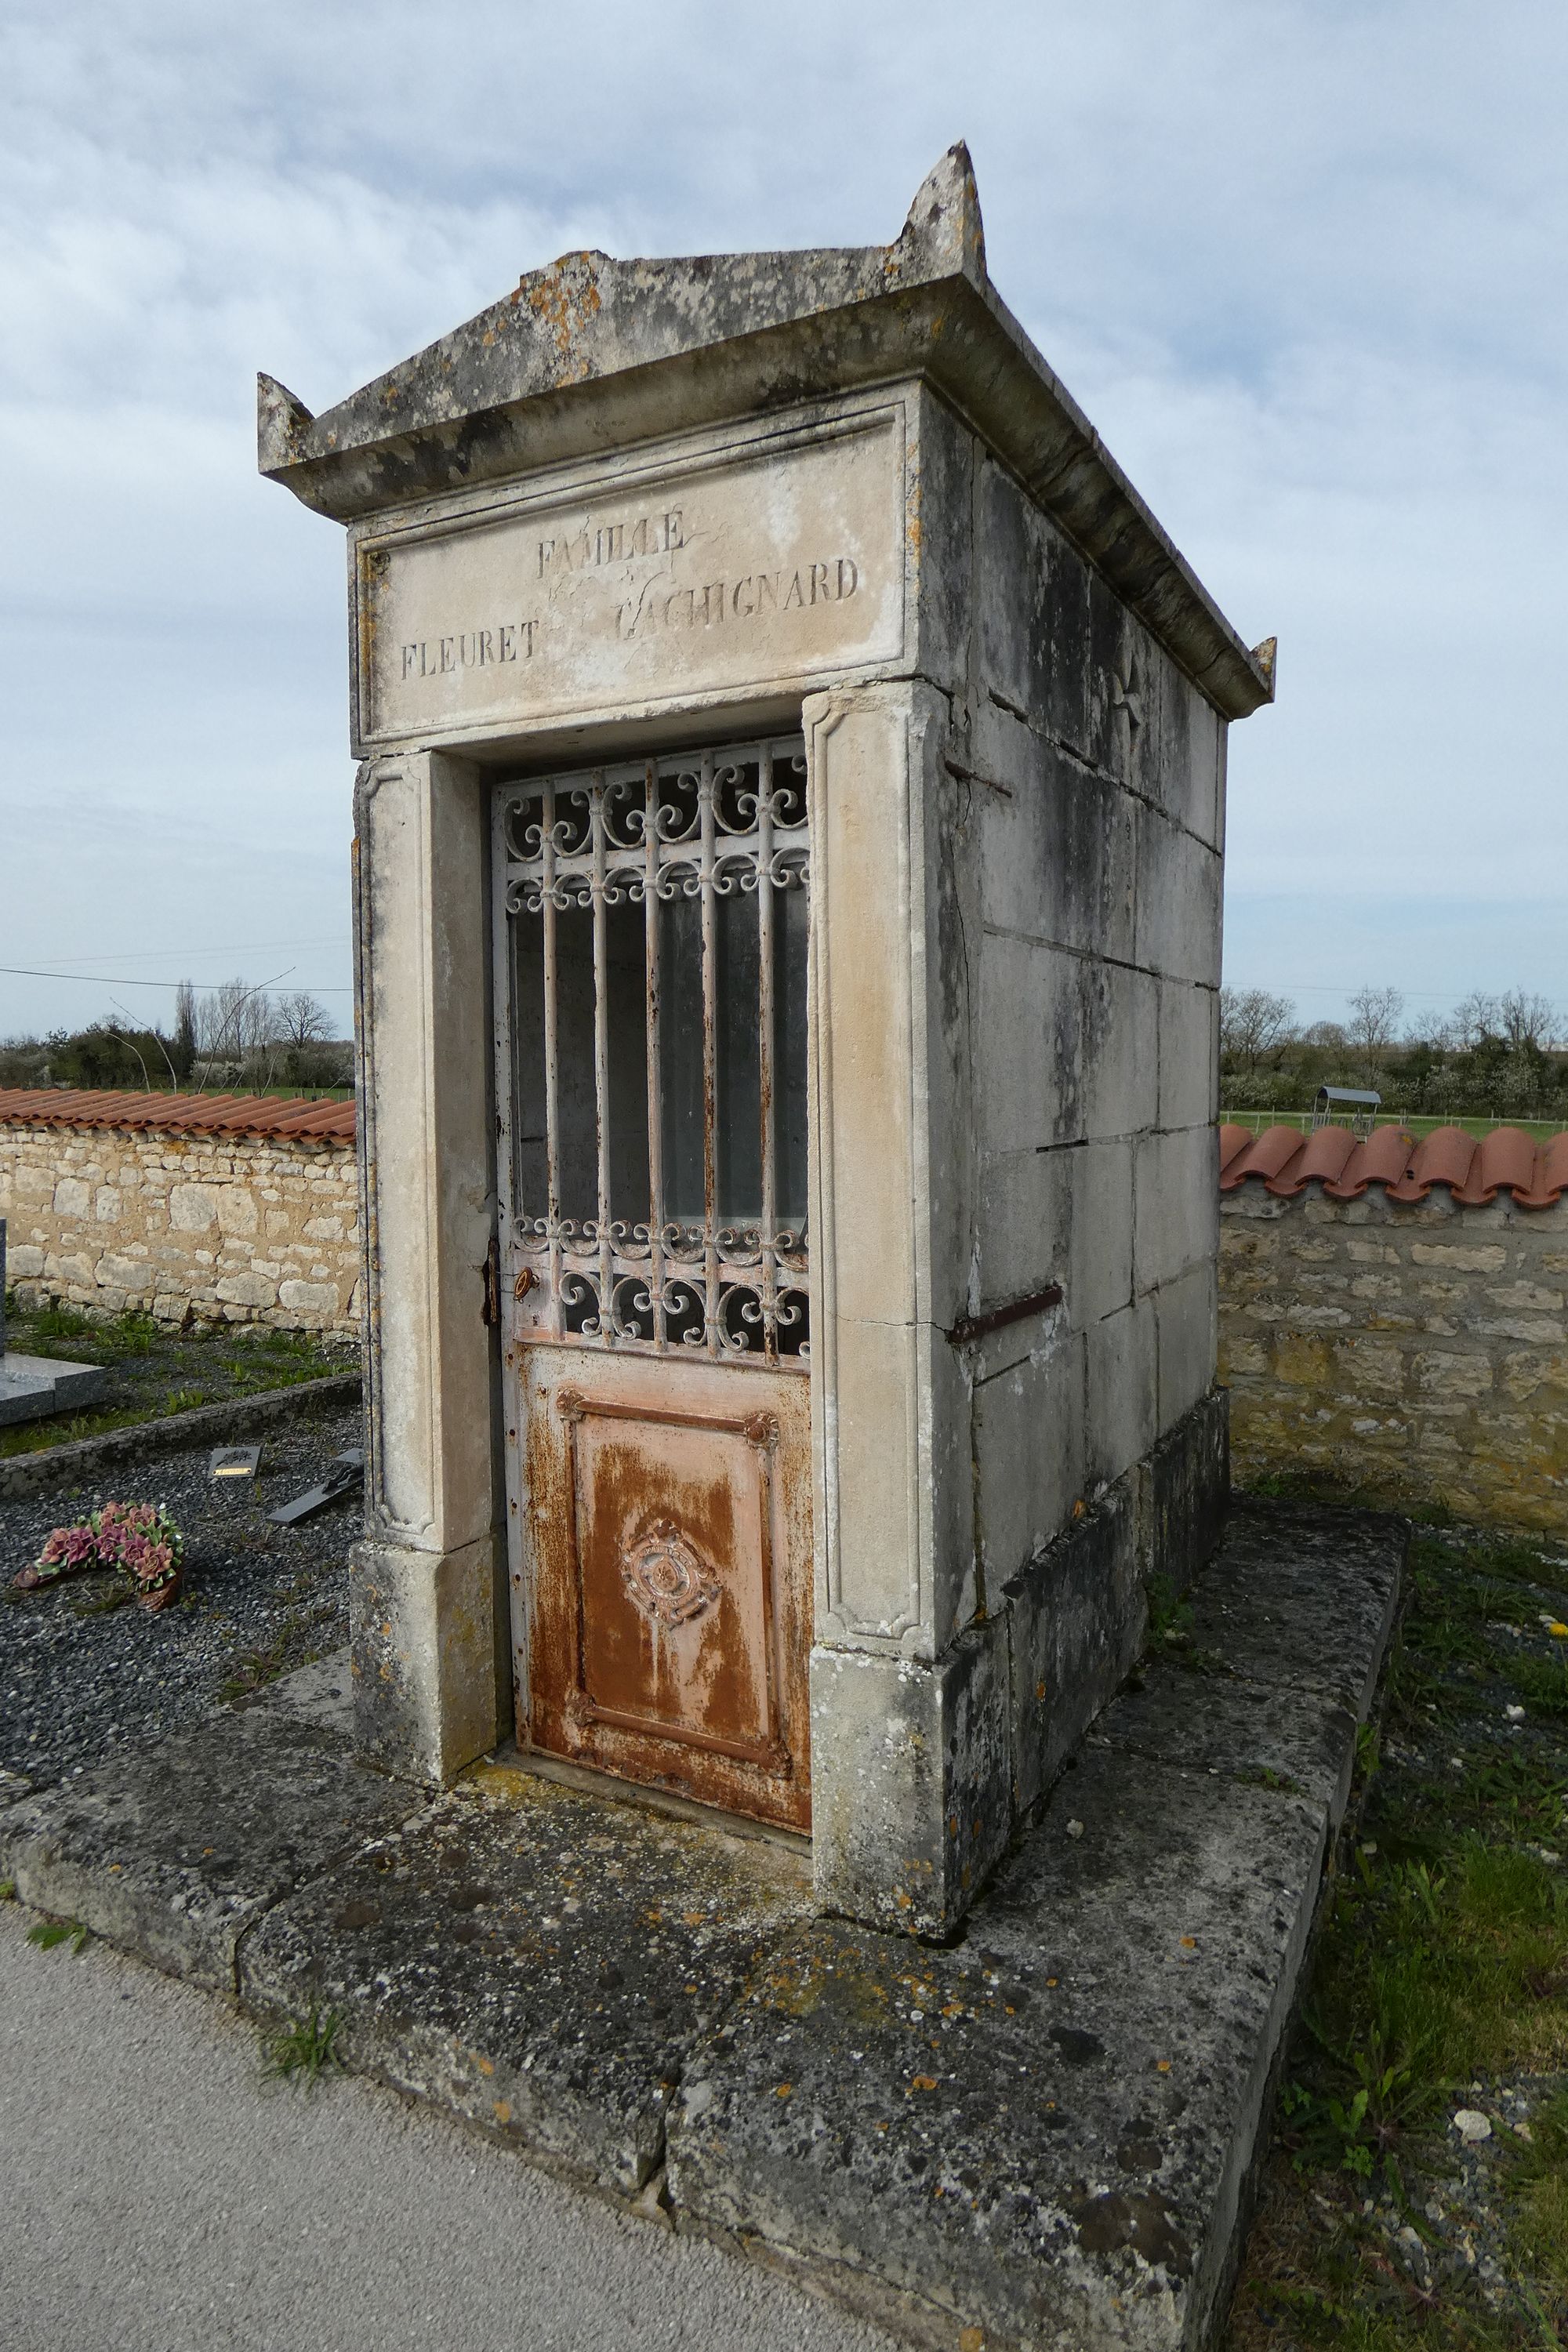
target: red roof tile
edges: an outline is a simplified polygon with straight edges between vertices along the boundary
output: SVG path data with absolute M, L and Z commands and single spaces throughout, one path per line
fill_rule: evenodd
M 1280 1126 L 1271 1127 L 1255 1139 L 1248 1136 L 1245 1149 L 1223 1167 L 1222 1189 L 1234 1190 L 1246 1176 L 1258 1174 L 1271 1181 L 1300 1150 L 1302 1138 L 1297 1130 Z M 1227 1131 L 1233 1135 L 1238 1131 L 1234 1129 Z
M 1376 1128 L 1367 1139 L 1357 1142 L 1346 1159 L 1338 1179 L 1325 1183 L 1325 1195 L 1342 1200 L 1360 1198 L 1371 1181 L 1391 1186 L 1403 1178 L 1414 1147 L 1414 1139 L 1406 1130 L 1396 1127 Z
M 1268 1188 L 1274 1194 L 1289 1197 L 1300 1192 L 1310 1181 L 1333 1182 L 1341 1177 L 1356 1150 L 1356 1139 L 1349 1129 L 1327 1126 L 1308 1135 L 1302 1141 L 1296 1155 L 1268 1181 Z
M 1424 1200 L 1435 1184 L 1446 1185 L 1461 1205 L 1482 1205 L 1507 1190 L 1521 1207 L 1551 1207 L 1568 1187 L 1568 1131 L 1538 1145 L 1520 1129 L 1499 1128 L 1479 1140 L 1457 1127 L 1441 1127 L 1417 1143 L 1405 1128 L 1384 1125 L 1359 1142 L 1348 1129 L 1329 1126 L 1304 1136 L 1295 1128 L 1275 1124 L 1256 1137 L 1233 1123 L 1221 1128 L 1221 1190 L 1233 1192 L 1256 1175 L 1275 1197 L 1294 1197 L 1311 1181 L 1321 1181 L 1326 1198 L 1351 1200 L 1361 1196 L 1371 1184 L 1382 1184 L 1394 1201 L 1411 1203 Z
M 355 1105 L 352 1102 L 236 1094 L 192 1095 L 54 1087 L 39 1089 L 0 1089 L 0 1123 L 68 1127 L 285 1138 L 295 1137 L 352 1144 L 355 1134 Z
M 1233 1160 L 1237 1159 L 1251 1144 L 1255 1139 L 1251 1129 L 1236 1122 L 1222 1122 L 1219 1129 L 1220 1142 L 1220 1162 L 1222 1177 L 1227 1172 Z

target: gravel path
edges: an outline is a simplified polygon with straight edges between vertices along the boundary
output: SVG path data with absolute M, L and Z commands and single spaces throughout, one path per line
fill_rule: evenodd
M 347 1638 L 347 1550 L 362 1526 L 357 1494 L 289 1529 L 268 1526 L 265 1514 L 319 1479 L 334 1453 L 363 1442 L 358 1411 L 280 1424 L 263 1442 L 259 1481 L 212 1482 L 209 1447 L 152 1458 L 142 1469 L 121 1465 L 68 1493 L 0 1503 L 0 1768 L 41 1787 L 96 1762 L 116 1745 L 150 1741 L 195 1722 L 226 1698 L 341 1645 Z M 186 1537 L 184 1591 L 179 1605 L 152 1616 L 132 1606 L 104 1607 L 124 1586 L 112 1573 L 88 1575 L 30 1595 L 12 1591 L 8 1579 L 34 1558 L 52 1527 L 81 1517 L 110 1498 L 164 1503 Z

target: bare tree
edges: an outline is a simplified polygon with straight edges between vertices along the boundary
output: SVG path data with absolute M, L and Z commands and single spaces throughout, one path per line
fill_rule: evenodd
M 1500 1008 L 1497 997 L 1476 990 L 1460 1002 L 1444 1027 L 1444 1042 L 1459 1050 L 1473 1048 L 1489 1037 L 1499 1037 L 1502 1034 Z
M 1310 1025 L 1303 1034 L 1302 1041 L 1305 1045 L 1331 1051 L 1343 1051 L 1348 1042 L 1346 1030 L 1342 1024 L 1327 1020 L 1321 1020 Z
M 247 1052 L 267 1043 L 276 1028 L 272 1002 L 264 985 L 250 985 L 236 978 L 202 995 L 196 1003 L 197 1032 L 201 1051 L 209 1059 L 240 1059 Z
M 330 1039 L 331 1027 L 329 1016 L 317 999 L 307 992 L 293 992 L 279 996 L 274 1006 L 275 1035 L 279 1040 L 296 1048 Z
M 1348 1041 L 1361 1056 L 1369 1082 L 1376 1076 L 1381 1064 L 1394 1041 L 1405 1001 L 1402 992 L 1393 986 L 1376 987 L 1366 985 L 1350 999 L 1351 1019 L 1347 1025 Z
M 1260 989 L 1224 988 L 1220 992 L 1220 1045 L 1222 1053 L 1250 1073 L 1268 1052 L 1287 1041 L 1294 1033 L 1295 1009 L 1292 1000 Z
M 1545 997 L 1516 988 L 1504 993 L 1498 1003 L 1497 1011 L 1500 1033 L 1515 1051 L 1527 1045 L 1544 1050 L 1556 1043 L 1562 1027 L 1556 1011 Z

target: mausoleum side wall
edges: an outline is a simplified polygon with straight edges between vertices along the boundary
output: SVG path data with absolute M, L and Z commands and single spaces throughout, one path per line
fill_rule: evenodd
M 4 1123 L 0 1125 L 0 1213 L 7 1221 L 7 1278 L 26 1304 L 62 1301 L 89 1313 L 143 1309 L 166 1321 L 180 1321 L 190 1307 L 203 1319 L 358 1335 L 360 1244 L 353 1147 L 331 1140 L 167 1133 Z
M 999 464 L 977 450 L 974 497 L 976 561 L 966 792 L 978 868 L 979 936 L 975 980 L 978 1293 L 985 1305 L 1059 1282 L 1065 1297 L 1044 1328 L 1018 1326 L 1012 1361 L 988 1347 L 974 1400 L 982 1528 L 988 1576 L 1006 1577 L 1134 1466 L 1210 1391 L 1216 1354 L 1217 1162 L 1215 1131 L 1224 795 L 1224 723 L 1198 690 Z
M 1355 1202 L 1331 1202 L 1315 1183 L 1291 1198 L 1272 1197 L 1255 1181 L 1224 1200 L 1221 1212 L 1220 1375 L 1230 1390 L 1234 1475 L 1239 1486 L 1276 1474 L 1321 1475 L 1389 1502 L 1444 1503 L 1463 1518 L 1564 1532 L 1568 1512 L 1568 1195 L 1546 1209 L 1520 1208 L 1505 1192 L 1486 1207 L 1459 1206 L 1438 1186 L 1420 1204 L 1394 1203 L 1375 1186 Z

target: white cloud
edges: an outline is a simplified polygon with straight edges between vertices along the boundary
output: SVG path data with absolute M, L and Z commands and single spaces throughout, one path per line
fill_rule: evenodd
M 1557 108 L 1568 21 L 1553 0 L 1123 0 L 949 5 L 812 0 L 768 16 L 709 1 L 576 9 L 474 0 L 460 12 L 283 0 L 261 13 L 154 0 L 22 2 L 11 9 L 0 110 L 0 462 L 12 559 L 0 591 L 9 751 L 3 796 L 5 962 L 64 961 L 92 948 L 200 944 L 239 891 L 245 940 L 346 936 L 347 761 L 341 547 L 335 532 L 254 476 L 253 377 L 263 366 L 317 408 L 453 325 L 558 250 L 677 251 L 887 238 L 935 154 L 962 132 L 975 151 L 996 282 L 1244 633 L 1281 635 L 1281 703 L 1237 730 L 1232 748 L 1232 962 L 1237 977 L 1311 984 L 1415 952 L 1412 910 L 1440 898 L 1453 991 L 1511 976 L 1465 962 L 1506 950 L 1508 905 L 1534 906 L 1568 852 L 1568 799 L 1553 707 L 1568 328 L 1555 289 L 1568 209 Z M 93 991 L 0 981 L 0 1029 L 94 1011 Z M 1521 918 L 1531 984 L 1568 998 L 1549 922 Z M 312 954 L 308 979 L 346 984 L 346 949 Z M 1318 919 L 1328 894 L 1362 922 Z

